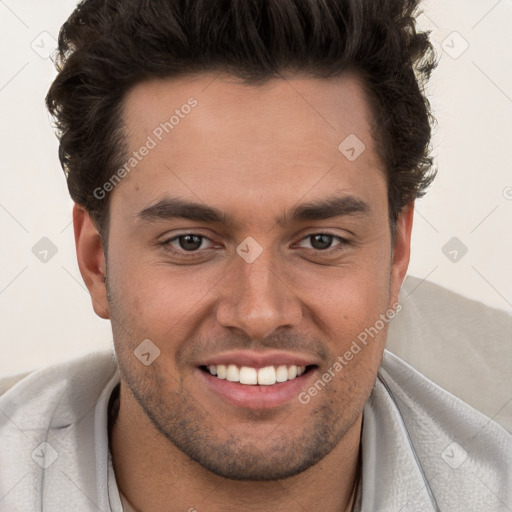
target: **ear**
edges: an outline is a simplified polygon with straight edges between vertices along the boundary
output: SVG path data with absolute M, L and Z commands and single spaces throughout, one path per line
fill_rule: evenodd
M 392 255 L 390 281 L 391 279 L 391 294 L 390 296 L 391 304 L 398 302 L 398 296 L 402 284 L 406 276 L 407 271 L 410 259 L 410 247 L 413 222 L 414 208 L 414 200 L 404 207 L 398 216 Z
M 76 250 L 79 269 L 83 279 L 90 293 L 94 310 L 97 315 L 104 319 L 109 319 L 109 314 L 106 287 L 106 270 L 105 257 L 100 235 L 97 229 L 92 221 L 88 212 L 81 206 L 75 204 L 73 211 L 73 220 Z

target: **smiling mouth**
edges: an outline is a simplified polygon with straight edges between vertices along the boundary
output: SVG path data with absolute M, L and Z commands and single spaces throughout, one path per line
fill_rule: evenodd
M 291 365 L 268 366 L 261 368 L 257 368 L 246 366 L 238 366 L 234 364 L 218 365 L 201 366 L 200 369 L 219 379 L 250 386 L 267 386 L 287 382 L 296 379 L 315 368 L 316 365 L 301 366 Z

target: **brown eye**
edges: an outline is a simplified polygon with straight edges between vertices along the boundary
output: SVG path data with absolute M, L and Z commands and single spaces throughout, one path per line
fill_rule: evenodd
M 200 248 L 202 244 L 203 237 L 197 235 L 191 234 L 182 235 L 177 238 L 180 248 L 186 251 L 194 251 Z
M 322 234 L 317 234 L 309 237 L 311 240 L 311 244 L 314 249 L 319 250 L 323 250 L 327 249 L 331 246 L 334 237 L 332 235 Z
M 198 249 L 207 249 L 208 242 L 212 243 L 207 237 L 191 233 L 181 234 L 165 241 L 161 244 L 167 249 L 179 253 L 189 253 L 198 252 Z
M 343 244 L 345 240 L 338 236 L 325 233 L 317 233 L 306 237 L 300 242 L 300 246 L 305 248 L 309 248 L 318 251 L 327 251 L 332 248 Z M 336 244 L 332 244 L 335 240 L 339 240 Z M 303 244 L 308 241 L 308 246 Z

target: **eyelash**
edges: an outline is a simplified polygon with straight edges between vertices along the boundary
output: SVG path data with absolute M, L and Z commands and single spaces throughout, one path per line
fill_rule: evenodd
M 326 232 L 317 232 L 304 237 L 299 241 L 301 242 L 318 235 L 323 235 L 337 239 L 340 243 L 332 247 L 323 250 L 313 249 L 309 249 L 309 252 L 315 255 L 325 255 L 334 253 L 343 249 L 351 245 L 351 241 L 338 235 Z M 166 240 L 161 243 L 165 250 L 172 252 L 172 253 L 177 254 L 186 258 L 198 258 L 201 248 L 194 251 L 186 251 L 183 249 L 176 249 L 169 243 L 179 240 L 179 238 L 187 236 L 198 236 L 201 240 L 201 245 L 204 240 L 210 240 L 208 237 L 194 233 L 184 233 Z M 209 252 L 215 249 L 204 249 Z

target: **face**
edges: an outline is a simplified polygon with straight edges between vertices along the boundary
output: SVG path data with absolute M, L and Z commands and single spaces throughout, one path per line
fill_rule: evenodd
M 139 83 L 125 98 L 124 114 L 131 164 L 111 196 L 106 298 L 103 281 L 90 286 L 97 313 L 111 320 L 124 393 L 134 404 L 134 414 L 146 415 L 162 440 L 216 474 L 233 479 L 260 480 L 289 477 L 314 465 L 331 452 L 357 422 L 372 389 L 381 360 L 387 329 L 387 312 L 394 304 L 407 267 L 412 216 L 410 208 L 399 218 L 394 245 L 389 227 L 386 179 L 370 133 L 371 113 L 357 77 L 348 75 L 329 80 L 309 78 L 275 79 L 258 86 L 243 85 L 233 77 L 204 74 L 186 78 Z M 372 333 L 357 353 L 353 342 L 371 327 Z

